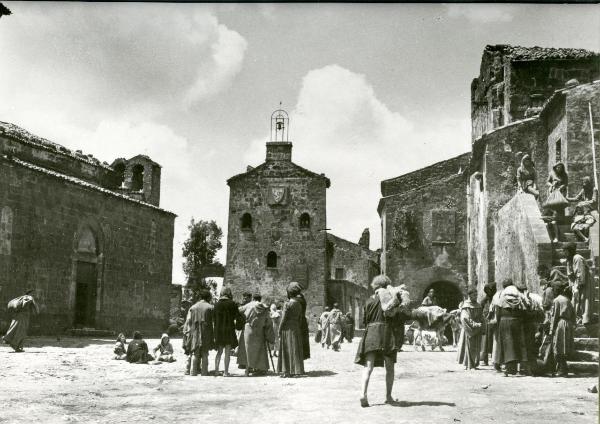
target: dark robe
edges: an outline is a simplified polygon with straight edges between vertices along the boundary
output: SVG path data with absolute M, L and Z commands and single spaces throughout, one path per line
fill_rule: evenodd
M 303 343 L 303 359 L 305 360 L 310 358 L 310 344 L 309 329 L 308 322 L 306 317 L 307 303 L 303 295 L 299 294 L 297 297 L 297 299 L 300 304 L 302 308 L 302 314 L 300 323 L 300 327 L 301 335 Z
M 216 347 L 222 347 L 229 346 L 235 349 L 238 345 L 238 340 L 235 332 L 236 320 L 239 316 L 238 307 L 234 301 L 226 297 L 221 297 L 214 306 L 214 335 Z
M 369 353 L 375 353 L 375 367 L 384 367 L 384 357 L 396 362 L 397 350 L 392 320 L 384 315 L 379 296 L 376 294 L 366 300 L 363 313 L 365 328 L 364 335 L 359 344 L 355 359 L 355 363 L 366 366 L 366 355 Z
M 460 319 L 462 326 L 459 342 L 458 362 L 462 364 L 469 369 L 478 367 L 480 362 L 481 334 L 483 317 L 481 306 L 476 302 L 472 302 L 468 299 L 462 303 L 461 310 Z
M 127 354 L 126 358 L 127 362 L 134 363 L 146 363 L 154 359 L 148 352 L 149 351 L 148 347 L 146 343 L 143 339 L 133 339 L 129 344 L 127 350 Z
M 32 296 L 25 295 L 10 301 L 9 304 L 9 311 L 14 313 L 11 323 L 7 332 L 3 338 L 6 343 L 16 350 L 21 350 L 28 331 L 31 314 L 38 312 L 38 308 Z
M 188 355 L 197 350 L 202 352 L 206 352 L 214 348 L 213 318 L 214 306 L 204 301 L 199 301 L 189 309 L 183 331 L 184 335 L 184 349 Z
M 293 375 L 299 375 L 304 374 L 304 344 L 301 327 L 303 318 L 303 308 L 298 298 L 291 298 L 284 305 L 279 329 L 280 337 L 280 344 L 279 348 L 277 370 L 278 372 Z

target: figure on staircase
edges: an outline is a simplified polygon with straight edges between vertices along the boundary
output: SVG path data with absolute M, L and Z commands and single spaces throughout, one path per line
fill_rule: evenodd
M 537 199 L 539 196 L 539 191 L 536 184 L 536 176 L 537 176 L 534 164 L 529 154 L 525 154 L 521 160 L 521 166 L 517 170 L 517 180 L 519 192 L 520 191 L 531 194 Z
M 575 197 L 567 197 L 567 200 L 571 202 L 577 202 L 573 216 L 573 220 L 571 226 L 572 231 L 575 233 L 580 240 L 587 242 L 589 235 L 589 229 L 596 221 L 596 219 L 591 212 L 597 208 L 598 190 L 594 187 L 590 177 L 584 177 L 582 181 L 582 189 Z
M 545 210 L 544 215 L 548 216 L 550 213 L 549 222 L 549 229 L 553 239 L 553 242 L 558 242 L 559 232 L 558 225 L 564 221 L 564 208 L 568 205 L 568 201 L 566 198 L 568 182 L 568 176 L 566 172 L 564 164 L 562 162 L 558 162 L 553 167 L 548 178 L 547 183 L 549 187 L 549 192 L 548 197 L 544 205 Z
M 577 318 L 577 322 L 586 325 L 590 323 L 592 311 L 590 311 L 593 293 L 592 285 L 590 281 L 590 274 L 585 258 L 577 252 L 576 244 L 570 241 L 564 249 L 566 257 L 567 274 L 572 295 L 572 302 Z

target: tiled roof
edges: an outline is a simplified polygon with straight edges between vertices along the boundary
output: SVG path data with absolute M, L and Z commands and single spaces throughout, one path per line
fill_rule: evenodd
M 588 50 L 575 48 L 549 48 L 536 46 L 532 47 L 516 46 L 501 44 L 499 45 L 487 45 L 485 49 L 487 51 L 500 51 L 503 55 L 507 55 L 514 61 L 542 60 L 563 59 L 583 59 L 587 58 L 600 57 L 600 53 Z
M 91 155 L 85 155 L 79 152 L 70 150 L 70 149 L 41 137 L 37 136 L 14 124 L 0 121 L 0 135 L 4 135 L 28 144 L 32 144 L 47 150 L 59 153 L 87 163 L 109 169 L 113 169 L 107 164 L 102 162 Z
M 162 212 L 176 216 L 175 214 L 159 207 L 151 204 L 105 188 L 72 176 L 64 174 L 41 167 L 14 157 L 9 158 L 5 157 L 4 159 L 9 161 L 12 163 L 31 170 L 71 183 L 76 185 L 112 196 L 116 197 L 148 207 Z M 3 159 L 0 155 L 0 160 Z

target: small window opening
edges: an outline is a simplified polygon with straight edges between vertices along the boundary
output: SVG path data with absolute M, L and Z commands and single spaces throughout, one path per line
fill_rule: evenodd
M 144 169 L 143 165 L 136 165 L 133 167 L 132 174 L 132 182 L 131 189 L 137 191 L 142 190 L 143 186 L 144 173 Z
M 248 213 L 244 213 L 241 218 L 241 229 L 244 230 L 252 230 L 252 216 Z
M 299 219 L 299 227 L 302 229 L 309 229 L 310 227 L 310 215 L 307 213 L 302 213 Z
M 341 268 L 335 268 L 335 279 L 338 280 L 344 280 L 345 278 L 344 268 L 343 267 Z
M 555 150 L 555 163 L 561 162 L 562 152 L 562 141 L 560 138 L 556 141 Z
M 115 175 L 115 179 L 116 187 L 120 189 L 123 185 L 124 181 L 125 168 L 125 164 L 121 162 L 122 163 L 119 163 L 114 166 Z
M 267 254 L 267 267 L 270 268 L 276 268 L 277 266 L 277 260 L 278 262 L 277 254 L 274 252 L 272 251 Z

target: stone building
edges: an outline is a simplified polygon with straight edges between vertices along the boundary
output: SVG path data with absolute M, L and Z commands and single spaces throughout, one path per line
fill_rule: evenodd
M 309 309 L 307 315 L 313 328 L 326 303 L 336 301 L 346 310 L 354 310 L 357 303 L 361 304 L 366 296 L 369 278 L 376 263 L 376 254 L 363 245 L 354 244 L 327 234 L 326 205 L 326 191 L 330 186 L 330 181 L 325 175 L 312 172 L 292 162 L 292 145 L 287 136 L 288 118 L 284 111 L 275 111 L 271 120 L 271 141 L 266 143 L 266 161 L 255 168 L 249 166 L 246 172 L 232 177 L 227 182 L 230 188 L 226 270 L 224 284 L 232 287 L 238 297 L 244 291 L 259 291 L 269 302 L 286 300 L 285 288 L 289 282 L 296 281 L 303 285 Z M 361 259 L 352 262 L 351 257 Z
M 462 299 L 466 287 L 467 257 L 467 236 L 466 227 L 467 211 L 466 184 L 468 177 L 469 153 L 455 157 L 398 177 L 383 181 L 381 185 L 381 195 L 378 210 L 381 219 L 382 241 L 381 264 L 382 272 L 391 278 L 394 285 L 406 284 L 414 304 L 420 303 L 430 288 L 435 290 L 438 303 L 450 310 L 456 308 Z
M 382 198 L 379 205 L 382 227 L 382 270 L 397 283 L 407 282 L 414 297 L 421 298 L 432 279 L 452 282 L 466 289 L 467 284 L 476 285 L 480 291 L 487 282 L 496 282 L 499 286 L 502 280 L 509 277 L 518 283 L 523 281 L 533 292 L 540 288 L 536 273 L 538 264 L 557 265 L 563 242 L 572 239 L 568 225 L 571 212 L 568 207 L 565 221 L 561 223 L 560 243 L 552 243 L 542 216 L 542 205 L 547 195 L 546 180 L 553 165 L 559 161 L 564 163 L 570 176 L 568 192 L 572 196 L 579 190 L 583 176 L 593 176 L 591 125 L 594 127 L 596 147 L 598 153 L 600 118 L 600 54 L 584 50 L 497 45 L 484 48 L 479 76 L 471 83 L 472 148 L 470 154 L 444 161 L 403 176 L 382 182 Z M 516 171 L 525 153 L 532 155 L 537 171 L 537 183 L 542 193 L 538 202 L 530 195 L 517 195 Z M 577 245 L 595 267 L 598 262 L 598 224 L 592 227 L 589 245 Z M 436 246 L 436 226 L 454 229 L 455 244 L 448 246 Z M 440 224 L 435 224 L 436 209 L 443 207 L 446 198 L 456 211 L 440 219 Z M 442 267 L 433 267 L 439 256 L 447 259 Z M 431 277 L 435 269 L 450 275 Z
M 137 329 L 155 332 L 164 331 L 168 322 L 172 259 L 172 246 L 175 214 L 159 208 L 161 166 L 141 154 L 130 159 L 117 159 L 111 165 L 36 136 L 13 124 L 0 122 L 0 327 L 5 329 L 8 324 L 6 305 L 10 299 L 22 294 L 25 289 L 33 287 L 40 309 L 40 316 L 31 322 L 34 333 L 59 333 L 75 328 L 132 332 Z

